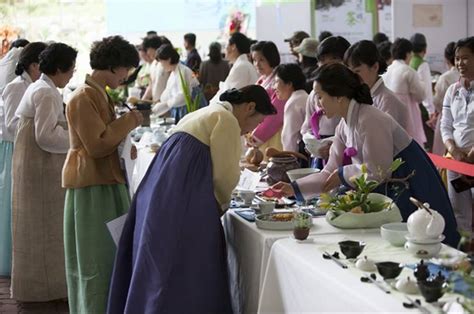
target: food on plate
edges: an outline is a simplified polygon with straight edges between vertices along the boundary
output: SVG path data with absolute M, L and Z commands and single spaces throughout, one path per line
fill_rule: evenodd
M 293 213 L 275 213 L 270 215 L 269 216 L 269 220 L 275 221 L 279 221 L 284 222 L 291 221 L 293 218 Z

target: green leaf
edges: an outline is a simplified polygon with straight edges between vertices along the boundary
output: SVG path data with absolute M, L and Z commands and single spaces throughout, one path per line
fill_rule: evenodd
M 400 158 L 398 158 L 394 160 L 391 165 L 389 169 L 390 171 L 391 172 L 395 172 L 403 163 L 404 165 L 404 161 Z

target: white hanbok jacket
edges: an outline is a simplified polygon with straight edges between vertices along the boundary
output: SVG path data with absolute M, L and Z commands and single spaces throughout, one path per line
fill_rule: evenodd
M 302 138 L 301 131 L 301 127 L 304 121 L 305 117 L 306 104 L 308 96 L 307 92 L 303 89 L 300 89 L 293 92 L 290 97 L 287 101 L 285 105 L 284 110 L 283 127 L 281 136 L 282 140 L 283 150 L 288 151 L 298 151 L 298 144 Z
M 69 138 L 68 131 L 66 127 L 67 123 L 64 114 L 63 100 L 61 95 L 52 80 L 47 75 L 42 74 L 40 78 L 28 87 L 23 97 L 16 112 L 17 116 L 26 118 L 30 118 L 34 119 L 35 133 L 36 142 L 40 148 L 48 152 L 58 154 L 66 154 L 69 148 Z
M 2 96 L 3 109 L 4 115 L 4 119 L 0 119 L 0 124 L 2 131 L 2 135 L 0 138 L 3 140 L 13 142 L 15 134 L 18 121 L 18 116 L 16 115 L 16 111 L 19 105 L 21 100 L 27 89 L 30 84 L 32 84 L 32 80 L 26 71 L 20 76 L 17 76 L 14 80 L 7 85 L 4 90 Z
M 409 120 L 407 126 L 407 132 L 422 146 L 426 141 L 426 137 L 424 132 L 422 119 L 419 105 L 425 98 L 425 88 L 417 72 L 406 64 L 403 60 L 394 60 L 388 68 L 386 73 L 382 76 L 385 84 L 388 88 L 394 92 L 401 102 L 407 104 L 409 111 Z
M 258 81 L 259 76 L 254 66 L 250 63 L 246 54 L 242 54 L 237 58 L 232 67 L 225 81 L 219 83 L 219 90 L 215 96 L 211 100 L 212 102 L 218 100 L 220 95 L 227 90 L 233 88 L 241 88 L 245 86 L 254 84 Z
M 358 104 L 355 100 L 352 100 L 349 106 L 347 120 L 342 119 L 336 129 L 335 137 L 332 145 L 330 149 L 330 154 L 328 162 L 322 171 L 316 174 L 310 175 L 295 181 L 304 199 L 310 199 L 322 193 L 322 190 L 327 179 L 333 171 L 339 169 L 339 173 L 342 182 L 352 187 L 351 177 L 361 175 L 361 166 L 364 162 L 368 168 L 369 179 L 374 179 L 382 181 L 386 178 L 382 176 L 393 162 L 394 157 L 411 143 L 412 139 L 407 133 L 392 117 L 371 105 Z M 352 164 L 343 166 L 344 149 L 353 147 L 357 153 L 351 158 Z M 383 169 L 382 173 L 378 170 Z
M 166 72 L 160 62 L 155 59 L 150 65 L 150 79 L 152 99 L 153 102 L 157 102 L 160 101 L 162 94 L 166 88 L 168 79 L 169 79 L 170 73 Z

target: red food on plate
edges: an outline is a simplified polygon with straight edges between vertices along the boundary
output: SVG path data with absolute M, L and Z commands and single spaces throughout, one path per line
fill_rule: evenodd
M 278 198 L 278 199 L 283 197 L 283 194 L 273 190 L 270 188 L 262 192 L 262 196 L 270 198 Z

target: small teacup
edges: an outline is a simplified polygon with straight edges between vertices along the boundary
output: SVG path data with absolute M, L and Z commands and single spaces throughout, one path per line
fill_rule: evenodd
M 243 190 L 239 192 L 239 194 L 240 198 L 244 201 L 245 205 L 251 205 L 253 200 L 255 196 L 255 192 L 253 191 L 247 190 Z
M 264 214 L 270 213 L 273 212 L 274 209 L 276 204 L 274 203 L 276 202 L 272 202 L 268 201 L 270 202 L 262 202 L 258 203 L 259 208 L 261 213 Z

